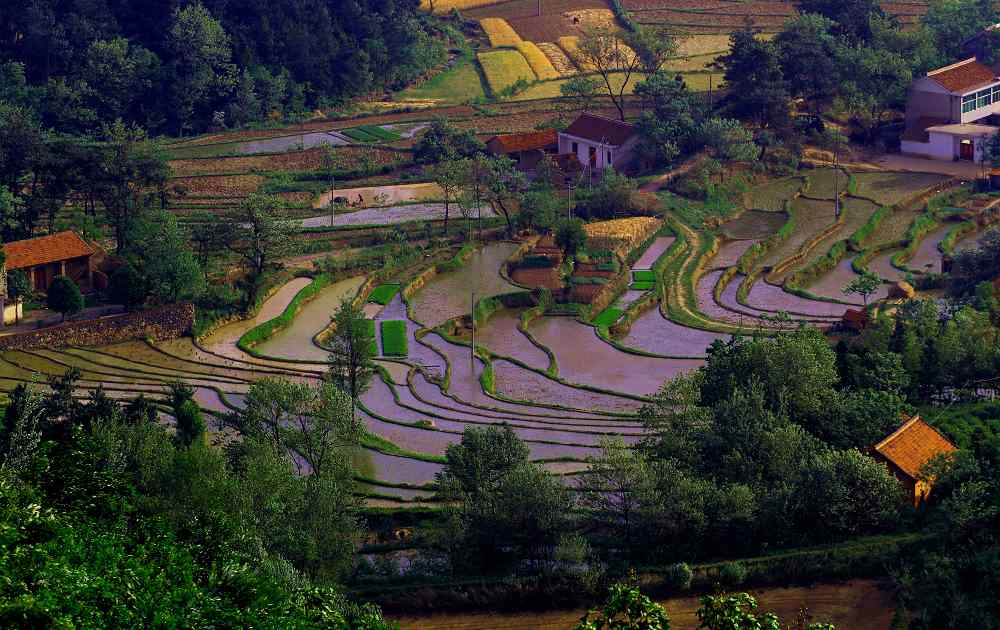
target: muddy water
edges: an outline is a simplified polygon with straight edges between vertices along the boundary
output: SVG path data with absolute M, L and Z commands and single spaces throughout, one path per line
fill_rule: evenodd
M 500 360 L 494 362 L 497 391 L 501 394 L 514 399 L 552 405 L 563 405 L 581 409 L 625 413 L 635 412 L 642 406 L 641 402 L 571 387 L 562 384 L 508 362 Z
M 723 224 L 720 229 L 723 235 L 731 239 L 741 239 L 760 240 L 766 238 L 777 231 L 787 221 L 788 215 L 783 212 L 771 212 L 759 210 L 748 210 L 737 218 Z
M 246 355 L 237 347 L 236 343 L 243 334 L 252 328 L 276 317 L 282 313 L 297 293 L 313 281 L 309 278 L 296 278 L 283 285 L 280 289 L 264 302 L 257 315 L 251 319 L 234 322 L 221 327 L 201 341 L 202 346 L 213 353 L 236 359 L 244 358 Z
M 326 362 L 329 352 L 313 344 L 313 337 L 328 326 L 333 315 L 345 300 L 352 298 L 364 281 L 364 277 L 359 276 L 340 281 L 325 288 L 312 300 L 303 306 L 290 325 L 274 334 L 271 338 L 256 346 L 255 351 L 268 356 L 307 362 Z
M 625 346 L 663 355 L 697 357 L 704 357 L 708 347 L 715 339 L 728 340 L 730 336 L 681 326 L 663 317 L 659 308 L 655 307 L 642 314 L 632 325 L 629 334 L 619 341 Z
M 815 282 L 808 287 L 809 291 L 817 295 L 828 297 L 860 306 L 864 304 L 863 298 L 855 294 L 846 294 L 842 291 L 847 285 L 859 277 L 852 267 L 853 257 L 847 257 L 839 263 L 837 267 L 823 275 Z M 876 292 L 869 297 L 869 302 L 884 298 L 888 293 L 888 286 L 883 284 Z
M 946 224 L 927 234 L 921 241 L 912 257 L 905 263 L 908 268 L 918 271 L 933 273 L 941 273 L 941 267 L 942 255 L 937 246 L 945 237 L 953 226 Z
M 518 247 L 515 243 L 490 243 L 474 252 L 468 261 L 456 271 L 440 275 L 434 278 L 411 298 L 414 316 L 417 321 L 429 327 L 434 327 L 452 318 L 471 312 L 472 293 L 475 293 L 477 299 L 494 295 L 522 290 L 503 279 L 499 273 L 500 267 Z
M 399 456 L 389 455 L 369 449 L 359 449 L 354 458 L 354 466 L 360 475 L 371 478 L 376 478 L 384 483 L 421 485 L 435 481 L 433 476 L 443 468 L 441 464 Z
M 531 323 L 529 331 L 556 355 L 559 375 L 568 381 L 638 395 L 651 395 L 660 389 L 665 381 L 695 369 L 701 365 L 701 361 L 693 359 L 660 359 L 625 353 L 602 341 L 597 335 L 595 329 L 568 317 L 541 317 Z
M 746 277 L 741 274 L 737 274 L 726 287 L 720 296 L 719 302 L 723 308 L 737 318 L 738 322 L 748 326 L 760 326 L 772 328 L 776 325 L 764 321 L 760 318 L 765 315 L 770 317 L 774 314 L 745 306 L 739 302 L 737 296 L 739 287 Z M 788 316 L 794 320 L 810 319 L 807 316 L 791 314 Z
M 711 268 L 723 268 L 733 266 L 738 262 L 740 258 L 756 241 L 752 240 L 741 240 L 726 243 L 720 247 L 717 253 L 710 262 Z
M 845 305 L 806 299 L 787 292 L 780 287 L 773 285 L 761 279 L 754 283 L 749 292 L 747 298 L 748 305 L 758 310 L 776 312 L 782 310 L 811 317 L 826 318 L 840 318 L 849 307 Z
M 885 281 L 894 282 L 904 278 L 905 273 L 892 265 L 891 258 L 901 250 L 895 249 L 880 254 L 871 260 L 868 264 L 868 270 L 880 276 Z
M 819 586 L 749 589 L 759 603 L 761 611 L 773 612 L 786 621 L 795 619 L 800 609 L 805 608 L 810 615 L 809 622 L 829 622 L 844 630 L 886 630 L 890 627 L 895 607 L 891 592 L 881 589 L 878 582 L 871 580 L 853 580 L 846 582 Z M 395 617 L 403 630 L 443 630 L 564 630 L 574 627 L 584 614 L 584 610 L 568 611 L 440 614 L 418 617 Z M 695 612 L 701 606 L 696 596 L 662 601 L 670 617 L 670 627 L 675 630 L 694 630 L 700 626 Z
M 515 385 L 509 382 L 504 386 L 512 391 L 537 391 L 540 398 L 509 396 L 516 399 L 545 404 L 565 406 L 583 410 L 628 412 L 640 406 L 638 402 L 616 396 L 589 392 L 565 385 L 514 364 L 502 360 L 493 362 L 495 366 L 504 365 L 507 377 L 517 372 L 520 382 Z M 479 379 L 483 367 L 481 361 L 477 360 L 474 366 L 470 364 L 468 349 L 448 343 L 436 335 L 428 335 L 425 339 L 447 355 L 452 369 L 449 392 L 464 402 L 493 407 L 519 414 L 564 414 L 583 415 L 579 412 L 543 411 L 531 406 L 499 401 L 488 396 L 482 390 Z M 502 390 L 498 374 L 497 384 L 498 390 Z
M 669 249 L 676 239 L 674 236 L 663 236 L 655 239 L 654 241 L 633 266 L 632 268 L 638 270 L 644 270 L 651 269 L 653 265 L 660 256 Z
M 544 370 L 548 368 L 549 362 L 548 355 L 529 340 L 518 328 L 522 310 L 503 309 L 490 317 L 486 324 L 476 329 L 476 343 L 485 347 L 497 354 L 519 360 L 532 367 Z
M 627 290 L 615 301 L 615 307 L 624 311 L 626 309 L 634 302 L 647 293 L 647 291 L 639 290 Z

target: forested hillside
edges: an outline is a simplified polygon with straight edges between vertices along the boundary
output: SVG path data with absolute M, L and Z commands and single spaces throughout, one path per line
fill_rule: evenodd
M 443 60 L 445 47 L 434 35 L 433 19 L 418 12 L 416 0 L 297 0 L 286 2 L 208 0 L 204 3 L 181 0 L 9 0 L 0 13 L 0 100 L 14 100 L 38 110 L 44 124 L 66 133 L 91 132 L 120 116 L 155 132 L 188 133 L 299 113 L 353 96 L 401 86 Z

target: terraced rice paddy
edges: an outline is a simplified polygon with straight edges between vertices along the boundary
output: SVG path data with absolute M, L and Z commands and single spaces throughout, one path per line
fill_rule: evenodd
M 940 273 L 942 258 L 938 245 L 946 236 L 952 225 L 945 224 L 926 235 L 921 241 L 913 255 L 905 263 L 908 269 L 925 273 Z
M 811 300 L 786 292 L 781 288 L 763 280 L 759 280 L 753 284 L 747 296 L 747 305 L 757 310 L 774 312 L 785 311 L 791 314 L 814 318 L 840 318 L 849 307 L 845 305 Z
M 625 346 L 651 353 L 667 356 L 692 357 L 704 357 L 708 347 L 716 340 L 727 341 L 730 335 L 709 332 L 681 326 L 665 318 L 658 308 L 653 308 L 641 315 L 632 325 L 629 333 L 619 341 Z
M 476 343 L 487 348 L 494 353 L 521 361 L 530 367 L 545 370 L 549 367 L 549 357 L 544 351 L 533 344 L 518 328 L 522 311 L 518 310 L 503 309 L 491 316 L 487 322 L 476 330 Z
M 658 359 L 640 356 L 630 356 L 601 341 L 593 328 L 566 317 L 542 317 L 533 321 L 529 329 L 533 336 L 555 354 L 559 376 L 572 383 L 583 384 L 615 391 L 647 396 L 656 392 L 662 385 L 664 380 L 697 368 L 702 363 L 698 360 L 678 359 Z M 628 370 L 621 368 L 627 362 Z
M 764 266 L 773 266 L 785 260 L 794 254 L 809 240 L 828 226 L 832 225 L 835 220 L 834 203 L 827 201 L 817 201 L 801 198 L 793 200 L 791 207 L 792 217 L 795 223 L 795 227 L 791 235 L 785 240 L 768 250 L 761 263 Z
M 677 239 L 673 236 L 662 236 L 656 238 L 631 268 L 638 270 L 651 269 L 653 265 L 670 247 Z
M 313 337 L 325 329 L 329 324 L 333 315 L 345 300 L 352 299 L 364 281 L 364 277 L 359 276 L 335 283 L 321 291 L 318 296 L 304 305 L 295 319 L 295 324 L 276 333 L 271 338 L 256 346 L 255 350 L 263 356 L 295 361 L 325 363 L 328 357 L 328 352 L 313 343 Z
M 766 238 L 777 231 L 787 220 L 788 216 L 783 212 L 755 210 L 748 210 L 738 217 L 723 224 L 720 229 L 721 233 L 729 239 L 749 239 L 760 240 Z
M 517 246 L 512 243 L 494 243 L 474 252 L 469 260 L 458 270 L 437 276 L 411 298 L 414 318 L 419 322 L 429 327 L 435 327 L 450 319 L 471 311 L 472 293 L 476 293 L 477 299 L 499 294 L 522 290 L 503 279 L 499 273 L 500 265 L 509 258 Z
M 947 181 L 950 177 L 937 174 L 923 173 L 891 173 L 880 172 L 876 173 L 858 173 L 854 175 L 856 183 L 855 195 L 870 198 L 881 204 L 892 205 L 908 199 L 935 185 Z
M 831 298 L 859 306 L 865 302 L 861 296 L 844 294 L 843 289 L 859 276 L 852 268 L 853 257 L 845 257 L 836 268 L 825 274 L 817 281 L 809 285 L 808 290 L 815 295 Z M 888 292 L 888 287 L 884 285 L 869 297 L 869 301 L 885 298 Z

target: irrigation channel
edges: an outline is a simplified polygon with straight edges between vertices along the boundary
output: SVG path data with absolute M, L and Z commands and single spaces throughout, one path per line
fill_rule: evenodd
M 719 246 L 703 258 L 698 247 L 685 247 L 680 234 L 663 234 L 634 256 L 635 264 L 622 272 L 664 273 L 656 281 L 668 285 L 663 293 L 638 287 L 623 291 L 614 304 L 623 311 L 638 304 L 627 328 L 613 336 L 580 317 L 527 313 L 525 306 L 499 309 L 477 325 L 475 357 L 465 336 L 450 337 L 451 323 L 470 314 L 473 300 L 524 290 L 507 280 L 501 269 L 519 247 L 515 242 L 496 242 L 481 247 L 453 270 L 430 277 L 418 290 L 395 294 L 385 305 L 367 303 L 365 313 L 374 320 L 381 370 L 358 403 L 369 432 L 386 441 L 369 440 L 357 454 L 358 490 L 372 506 L 421 506 L 433 502 L 433 483 L 446 449 L 468 428 L 507 423 L 526 442 L 533 459 L 573 484 L 589 458 L 599 454 L 602 439 L 617 435 L 631 445 L 642 439 L 643 427 L 637 412 L 669 378 L 698 369 L 713 343 L 774 326 L 767 320 L 783 309 L 796 321 L 828 328 L 859 301 L 842 295 L 842 287 L 855 277 L 851 254 L 812 282 L 807 293 L 793 294 L 766 273 L 745 274 L 737 269 L 749 248 L 770 238 L 783 225 L 784 213 L 754 211 L 721 228 Z M 252 319 L 228 323 L 198 341 L 187 338 L 158 343 L 136 342 L 99 347 L 0 352 L 0 387 L 8 391 L 22 381 L 40 383 L 73 367 L 81 369 L 80 397 L 102 385 L 109 395 L 123 399 L 143 394 L 160 397 L 172 381 L 182 380 L 195 389 L 198 403 L 210 414 L 220 415 L 239 409 L 251 384 L 270 375 L 312 382 L 324 375 L 328 353 L 318 338 L 343 300 L 354 298 L 366 280 L 359 276 L 332 283 L 301 305 L 290 324 L 246 352 L 238 342 L 247 331 L 282 314 L 312 279 L 296 278 L 276 290 Z M 904 263 L 910 270 L 940 270 L 939 243 L 948 230 L 941 228 L 927 234 Z M 806 200 L 792 207 L 801 225 L 820 230 L 830 219 L 829 202 Z M 779 264 L 810 240 L 796 232 L 762 257 L 763 265 Z M 388 350 L 378 332 L 389 321 L 405 332 L 405 356 L 385 357 Z M 906 272 L 893 264 L 897 249 L 881 252 L 869 261 L 869 267 L 890 282 Z M 668 275 L 679 269 L 697 269 L 684 286 Z M 661 295 L 686 294 L 683 306 L 660 301 Z M 673 271 L 661 272 L 667 259 L 679 261 Z M 976 238 L 969 236 L 960 245 L 973 246 Z

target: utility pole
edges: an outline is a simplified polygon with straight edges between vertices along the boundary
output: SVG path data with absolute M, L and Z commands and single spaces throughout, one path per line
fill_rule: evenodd
M 839 151 L 835 150 L 834 153 L 834 182 L 835 204 L 835 218 L 839 219 L 841 212 L 841 208 L 839 192 Z
M 329 208 L 330 214 L 330 228 L 334 227 L 335 223 L 335 209 L 336 205 L 335 198 L 336 198 L 335 189 L 336 184 L 334 171 L 331 168 L 330 177 L 330 184 L 331 186 Z
M 475 294 L 474 290 L 471 294 L 471 335 L 470 364 L 473 376 L 475 372 Z

